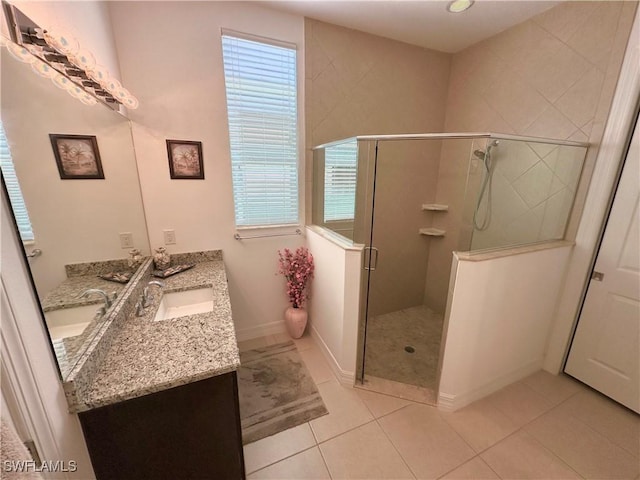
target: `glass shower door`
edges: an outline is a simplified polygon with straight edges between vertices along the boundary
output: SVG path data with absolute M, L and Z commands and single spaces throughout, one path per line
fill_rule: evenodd
M 430 225 L 438 212 L 428 208 L 435 208 L 437 173 L 440 157 L 441 141 L 437 140 L 378 141 L 367 171 L 372 185 L 369 194 L 369 223 L 360 239 L 366 246 L 364 264 L 366 325 L 363 361 L 364 382 L 376 384 L 394 382 L 435 390 L 443 315 L 425 304 L 425 295 L 431 242 L 438 241 L 436 229 Z

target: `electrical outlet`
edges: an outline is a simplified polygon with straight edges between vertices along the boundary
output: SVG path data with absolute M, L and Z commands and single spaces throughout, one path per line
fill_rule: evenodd
M 165 230 L 163 231 L 164 235 L 164 241 L 165 245 L 171 245 L 176 244 L 176 240 L 175 231 L 173 230 Z
M 133 238 L 132 233 L 128 232 L 124 232 L 119 234 L 121 247 L 122 249 L 126 249 L 133 248 Z

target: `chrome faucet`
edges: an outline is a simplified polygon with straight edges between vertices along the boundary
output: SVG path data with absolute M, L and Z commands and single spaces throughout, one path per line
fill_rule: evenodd
M 160 287 L 160 288 L 164 287 L 164 283 L 160 281 L 154 280 L 151 281 L 147 283 L 149 284 L 144 288 L 141 300 L 141 304 L 142 308 L 145 308 L 149 306 L 153 298 L 149 294 L 149 287 L 154 285 Z
M 102 296 L 104 300 L 105 304 L 105 310 L 111 307 L 113 301 L 117 297 L 117 293 L 115 292 L 112 300 L 108 294 L 104 291 L 100 289 L 95 289 L 91 288 L 93 289 L 88 289 L 81 293 L 77 298 L 84 298 L 92 294 L 98 294 Z

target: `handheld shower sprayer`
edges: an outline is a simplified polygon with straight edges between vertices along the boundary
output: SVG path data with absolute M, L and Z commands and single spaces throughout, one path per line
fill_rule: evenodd
M 484 167 L 484 175 L 478 196 L 475 212 L 474 211 L 473 225 L 476 230 L 483 231 L 489 227 L 491 219 L 491 212 L 492 208 L 491 201 L 492 182 L 493 172 L 493 164 L 491 160 L 491 150 L 499 145 L 499 140 L 492 140 L 487 146 L 485 151 L 478 149 L 473 151 L 474 156 L 482 160 Z M 484 217 L 481 222 L 478 219 L 482 202 L 485 196 L 486 191 L 487 197 L 485 204 L 485 208 Z

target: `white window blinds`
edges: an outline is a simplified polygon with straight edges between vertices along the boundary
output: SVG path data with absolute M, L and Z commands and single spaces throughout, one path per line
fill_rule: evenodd
M 356 178 L 357 168 L 357 141 L 354 140 L 337 145 L 330 146 L 325 149 L 324 197 L 324 221 L 350 220 L 354 219 L 355 211 Z
M 33 241 L 34 237 L 28 213 L 17 178 L 7 140 L 2 124 L 0 122 L 0 165 L 7 191 L 14 214 L 20 235 L 23 242 Z
M 298 223 L 298 170 L 296 49 L 284 47 L 236 37 L 223 32 L 222 41 L 229 129 L 236 226 L 247 226 L 290 224 Z

